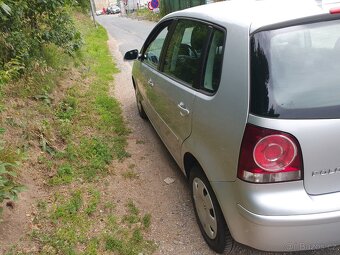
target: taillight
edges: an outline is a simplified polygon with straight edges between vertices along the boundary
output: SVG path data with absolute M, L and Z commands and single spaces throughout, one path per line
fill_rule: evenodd
M 329 10 L 330 14 L 340 14 L 340 7 L 336 7 L 332 8 Z
M 302 161 L 301 150 L 298 142 L 294 136 L 284 132 L 258 127 L 253 125 L 247 124 L 242 142 L 239 160 L 238 171 L 238 178 L 239 178 L 245 181 L 256 183 L 268 183 L 301 180 L 302 176 Z

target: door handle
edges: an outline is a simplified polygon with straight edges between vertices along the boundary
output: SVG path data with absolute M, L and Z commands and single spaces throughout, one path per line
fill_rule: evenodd
M 181 102 L 176 106 L 178 107 L 180 111 L 180 115 L 183 117 L 189 115 L 190 113 L 190 111 L 188 110 L 183 102 Z
M 153 88 L 154 84 L 151 78 L 148 80 L 148 84 L 151 88 L 152 86 Z

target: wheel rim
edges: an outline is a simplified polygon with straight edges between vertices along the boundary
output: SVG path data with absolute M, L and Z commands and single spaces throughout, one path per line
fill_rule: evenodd
M 205 232 L 210 239 L 214 239 L 216 237 L 217 233 L 217 223 L 215 211 L 213 203 L 211 197 L 207 188 L 200 178 L 195 178 L 193 181 L 193 196 L 196 209 L 200 222 Z

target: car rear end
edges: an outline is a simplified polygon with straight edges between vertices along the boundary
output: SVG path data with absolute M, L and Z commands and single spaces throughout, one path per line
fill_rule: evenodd
M 236 240 L 261 250 L 280 251 L 306 250 L 317 249 L 340 244 L 340 8 L 332 7 L 328 12 L 313 16 L 256 28 L 250 35 L 250 105 L 248 122 L 246 126 L 241 146 L 238 170 L 238 178 L 233 187 L 234 191 L 227 189 L 222 192 L 233 192 L 237 207 L 233 209 L 225 205 L 224 210 L 227 214 L 228 224 L 232 234 Z

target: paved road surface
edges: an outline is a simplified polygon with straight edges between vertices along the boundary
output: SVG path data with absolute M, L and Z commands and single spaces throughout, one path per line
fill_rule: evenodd
M 127 50 L 136 49 L 140 50 L 145 40 L 155 25 L 155 23 L 147 21 L 139 21 L 135 19 L 126 18 L 119 15 L 103 15 L 101 16 L 97 16 L 97 20 L 100 24 L 106 28 L 108 32 L 118 43 L 119 50 L 123 56 Z

